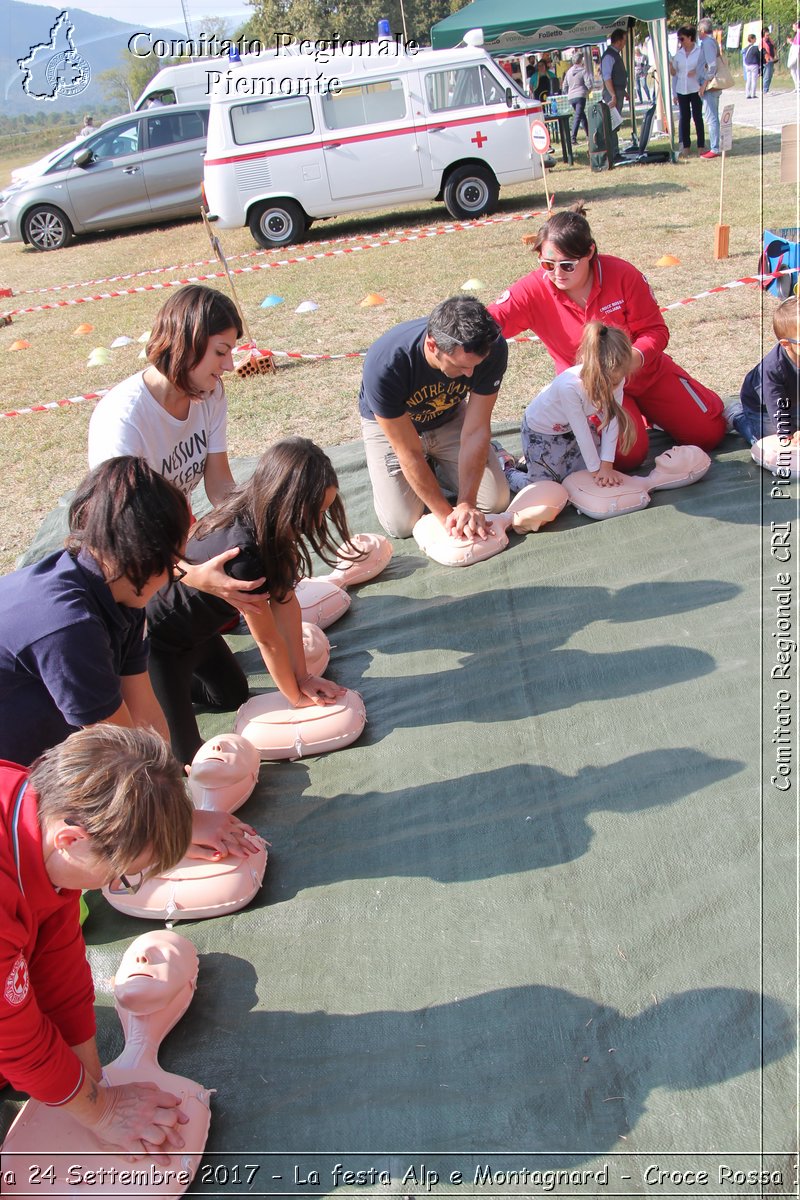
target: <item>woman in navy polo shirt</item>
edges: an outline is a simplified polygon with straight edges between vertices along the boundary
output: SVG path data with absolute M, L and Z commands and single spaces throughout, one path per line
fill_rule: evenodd
M 79 486 L 69 510 L 70 533 L 64 550 L 0 579 L 0 758 L 28 767 L 43 751 L 63 741 L 76 729 L 104 721 L 128 727 L 152 727 L 168 742 L 168 727 L 151 685 L 147 669 L 149 648 L 145 632 L 145 605 L 172 576 L 187 539 L 190 515 L 184 496 L 140 458 L 127 456 L 109 460 L 93 470 Z M 195 814 L 192 856 L 203 858 L 246 855 L 247 826 L 226 814 Z
M 46 749 L 64 740 L 75 729 L 105 721 L 126 726 L 150 725 L 166 737 L 166 723 L 148 681 L 144 609 L 148 600 L 170 576 L 188 535 L 189 511 L 182 495 L 138 457 L 112 459 L 89 474 L 76 491 L 69 513 L 70 534 L 64 550 L 0 579 L 0 757 L 27 766 Z

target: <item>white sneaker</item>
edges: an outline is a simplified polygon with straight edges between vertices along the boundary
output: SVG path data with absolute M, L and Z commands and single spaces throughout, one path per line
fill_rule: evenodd
M 735 432 L 734 420 L 743 414 L 743 407 L 740 399 L 734 399 L 724 406 L 723 413 L 726 425 L 727 433 Z

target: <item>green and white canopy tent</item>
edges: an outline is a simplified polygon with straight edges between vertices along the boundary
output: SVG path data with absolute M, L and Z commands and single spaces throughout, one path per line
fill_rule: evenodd
M 633 20 L 647 21 L 654 52 L 657 79 L 666 131 L 673 136 L 673 122 L 670 89 L 665 0 L 633 0 L 612 5 L 606 0 L 473 0 L 468 5 L 434 25 L 431 30 L 432 48 L 449 48 L 459 44 L 470 29 L 482 29 L 485 49 L 492 55 L 518 54 L 592 44 L 607 40 L 614 27 L 628 28 L 627 64 L 632 87 L 633 75 Z

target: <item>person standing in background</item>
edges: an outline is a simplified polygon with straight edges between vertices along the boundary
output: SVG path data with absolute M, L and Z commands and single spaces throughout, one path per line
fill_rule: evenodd
M 757 84 L 761 66 L 761 50 L 755 34 L 750 33 L 748 37 L 747 44 L 743 52 L 743 62 L 746 80 L 745 93 L 745 98 L 757 99 Z
M 572 64 L 564 76 L 563 86 L 574 112 L 574 116 L 571 135 L 572 141 L 576 143 L 579 130 L 583 125 L 588 139 L 589 133 L 588 122 L 585 113 L 587 99 L 593 87 L 593 79 L 591 73 L 584 64 L 584 53 L 577 50 L 572 57 Z
M 626 30 L 617 27 L 612 33 L 608 45 L 602 55 L 600 66 L 603 93 L 602 97 L 611 111 L 613 125 L 615 112 L 621 118 L 626 93 L 628 89 L 628 74 L 623 60 L 621 51 L 626 39 Z M 619 142 L 617 130 L 613 129 L 609 153 L 612 158 L 619 157 Z
M 713 34 L 713 25 L 711 19 L 703 18 L 697 24 L 698 41 L 704 60 L 705 84 L 702 95 L 703 114 L 708 127 L 710 148 L 699 156 L 704 159 L 709 160 L 720 156 L 720 128 L 719 113 L 720 91 L 713 87 L 709 88 L 709 84 L 716 74 L 721 51 L 718 43 Z
M 677 30 L 679 49 L 670 62 L 670 71 L 674 79 L 675 92 L 680 112 L 679 125 L 679 157 L 686 158 L 691 151 L 691 120 L 695 126 L 698 152 L 702 154 L 705 149 L 705 130 L 702 112 L 702 99 L 705 89 L 705 61 L 701 48 L 697 43 L 695 27 L 683 26 Z
M 762 80 L 762 91 L 764 95 L 769 92 L 773 76 L 777 51 L 775 44 L 770 35 L 770 30 L 767 26 L 761 29 Z
M 792 77 L 795 90 L 800 92 L 800 70 L 798 67 L 798 61 L 800 54 L 800 25 L 795 21 L 792 26 L 792 35 L 787 37 L 788 53 L 787 65 Z
M 651 95 L 647 83 L 647 77 L 649 69 L 649 58 L 641 46 L 636 48 L 635 57 L 635 73 L 636 95 L 638 101 L 649 105 L 652 101 Z

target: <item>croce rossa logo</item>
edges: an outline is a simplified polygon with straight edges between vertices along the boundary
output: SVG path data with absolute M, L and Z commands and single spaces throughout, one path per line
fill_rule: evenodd
M 74 37 L 75 29 L 67 10 L 62 10 L 51 27 L 49 40 L 30 47 L 30 54 L 16 61 L 23 74 L 22 86 L 27 94 L 37 100 L 54 101 L 59 97 L 69 97 L 78 95 L 88 87 L 91 79 L 91 69 L 88 62 L 78 49 Z

